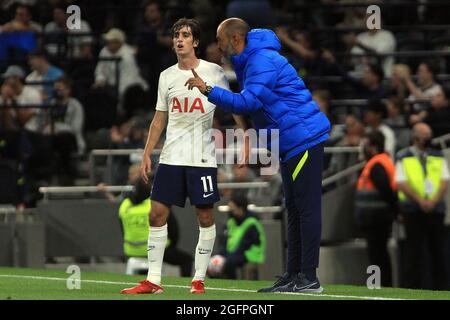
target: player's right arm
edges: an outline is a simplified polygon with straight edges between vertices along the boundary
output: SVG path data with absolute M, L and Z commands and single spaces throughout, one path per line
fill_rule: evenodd
M 151 161 L 150 156 L 156 145 L 159 141 L 162 133 L 166 126 L 167 122 L 167 111 L 159 111 L 157 110 L 150 125 L 149 130 L 148 136 L 145 147 L 141 164 L 141 176 L 145 183 L 149 183 L 149 176 L 151 172 Z

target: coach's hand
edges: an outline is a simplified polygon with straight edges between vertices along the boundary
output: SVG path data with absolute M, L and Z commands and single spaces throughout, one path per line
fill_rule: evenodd
M 192 69 L 191 70 L 194 76 L 193 78 L 188 79 L 186 83 L 185 82 L 185 86 L 188 86 L 188 90 L 192 90 L 195 87 L 197 87 L 202 94 L 205 94 L 207 85 L 206 84 L 199 76 L 195 71 L 196 70 Z
M 149 155 L 147 155 L 144 153 L 141 164 L 141 174 L 143 181 L 147 184 L 149 183 L 149 179 L 151 172 L 151 160 Z

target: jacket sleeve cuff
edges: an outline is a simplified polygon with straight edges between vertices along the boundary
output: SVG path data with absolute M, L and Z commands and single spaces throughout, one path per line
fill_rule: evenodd
M 223 99 L 223 95 L 227 90 L 224 89 L 216 86 L 214 86 L 208 96 L 208 101 L 227 112 L 232 112 L 232 108 L 230 108 L 224 103 Z

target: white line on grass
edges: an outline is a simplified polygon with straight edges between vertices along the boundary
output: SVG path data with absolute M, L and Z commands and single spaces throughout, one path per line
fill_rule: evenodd
M 368 296 L 363 296 L 341 295 L 328 294 L 320 293 L 322 294 L 308 293 L 286 293 L 276 293 L 283 295 L 296 295 L 311 296 L 319 298 L 324 297 L 350 299 L 377 300 L 404 300 L 406 299 L 395 298 L 391 298 Z M 37 280 L 63 281 L 67 281 L 67 278 L 48 277 L 38 276 L 12 275 L 1 275 L 0 273 L 0 277 L 7 278 L 15 278 Z M 88 283 L 104 284 L 123 285 L 134 285 L 137 283 L 114 281 L 92 280 L 83 279 L 82 278 L 81 282 Z M 244 292 L 255 293 L 255 290 L 242 289 L 228 288 L 221 288 L 205 287 L 209 290 L 217 291 L 240 292 Z M 190 288 L 190 286 L 174 285 L 164 285 L 164 287 L 181 288 Z

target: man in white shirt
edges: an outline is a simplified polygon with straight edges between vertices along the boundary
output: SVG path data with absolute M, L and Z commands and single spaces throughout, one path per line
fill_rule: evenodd
M 5 105 L 26 106 L 38 106 L 42 104 L 41 94 L 37 89 L 32 86 L 28 86 L 24 85 L 25 73 L 21 67 L 13 65 L 11 65 L 2 76 L 5 80 L 1 88 L 0 104 Z M 5 126 L 11 129 L 22 127 L 30 131 L 37 132 L 41 129 L 41 121 L 44 110 L 37 108 L 12 108 L 3 110 L 3 117 L 5 121 Z
M 359 34 L 355 37 L 354 35 L 349 35 L 345 36 L 344 41 L 351 46 L 351 54 L 362 54 L 368 52 L 376 53 L 380 54 L 394 52 L 396 48 L 396 41 L 391 31 L 385 30 L 380 30 L 374 29 Z M 391 56 L 381 58 L 384 74 L 388 77 L 390 77 L 394 63 L 394 58 Z M 360 58 L 355 59 L 357 61 L 356 69 L 358 69 L 358 65 L 371 63 L 372 58 L 369 57 L 364 59 Z
M 133 48 L 126 43 L 126 38 L 124 32 L 119 29 L 113 28 L 103 36 L 107 45 L 99 52 L 99 58 L 120 58 L 120 62 L 112 61 L 103 61 L 99 60 L 95 70 L 95 80 L 94 87 L 102 87 L 106 85 L 113 87 L 117 85 L 116 76 L 116 66 L 118 66 L 119 85 L 118 89 L 119 95 L 119 104 L 122 99 L 126 89 L 133 85 L 140 85 L 145 90 L 147 90 L 148 86 L 145 80 L 141 77 L 135 57 Z
M 46 42 L 46 49 L 49 54 L 53 56 L 59 55 L 62 53 L 66 53 L 68 57 L 72 57 L 79 58 L 81 55 L 80 48 L 82 44 L 92 43 L 93 41 L 92 36 L 88 35 L 77 36 L 76 34 L 84 34 L 91 33 L 91 29 L 89 23 L 84 20 L 80 20 L 80 28 L 72 29 L 67 29 L 67 23 L 68 15 L 66 11 L 66 7 L 63 5 L 58 5 L 53 10 L 53 21 L 51 21 L 45 25 L 44 30 Z
M 42 31 L 42 26 L 34 21 L 32 21 L 32 16 L 31 11 L 29 6 L 24 4 L 20 4 L 16 6 L 14 18 L 10 21 L 2 26 L 0 26 L 0 32 L 34 32 L 38 33 Z
M 407 99 L 412 105 L 413 113 L 419 113 L 411 115 L 410 122 L 412 125 L 424 119 L 424 115 L 420 113 L 429 109 L 430 103 L 426 103 L 426 99 L 431 102 L 432 98 L 441 92 L 442 88 L 435 80 L 435 76 L 438 71 L 437 66 L 431 62 L 422 62 L 418 67 L 417 71 L 418 87 L 414 84 L 409 73 L 402 74 L 402 79 L 406 85 L 410 93 Z
M 134 287 L 122 290 L 122 294 L 138 294 L 142 293 L 157 294 L 164 291 L 161 285 L 161 269 L 167 237 L 167 219 L 172 205 L 183 207 L 188 196 L 191 204 L 195 206 L 200 232 L 195 254 L 195 273 L 191 287 L 191 293 L 200 294 L 205 293 L 204 284 L 207 267 L 213 248 L 216 235 L 213 210 L 213 204 L 220 199 L 217 186 L 217 168 L 211 129 L 215 107 L 207 98 L 197 90 L 189 90 L 185 86 L 186 82 L 192 75 L 194 69 L 210 84 L 229 88 L 223 69 L 219 66 L 196 57 L 200 38 L 200 25 L 195 19 L 180 19 L 173 25 L 173 46 L 179 62 L 163 71 L 160 76 L 156 112 L 151 124 L 141 166 L 141 175 L 148 184 L 151 165 L 150 155 L 160 139 L 161 134 L 167 123 L 166 138 L 160 158 L 160 163 L 154 179 L 151 197 L 150 228 L 148 243 L 149 248 L 148 253 L 149 267 L 147 279 Z M 242 119 L 236 118 L 241 123 Z

